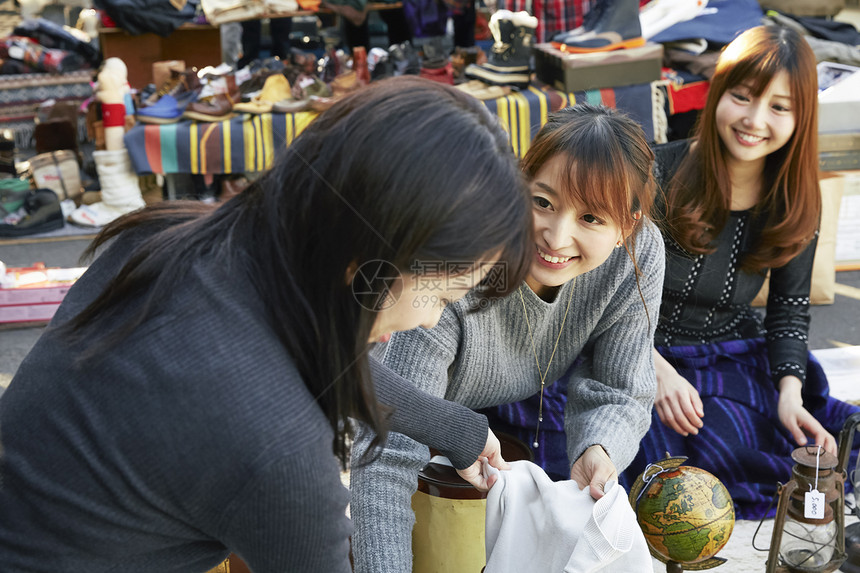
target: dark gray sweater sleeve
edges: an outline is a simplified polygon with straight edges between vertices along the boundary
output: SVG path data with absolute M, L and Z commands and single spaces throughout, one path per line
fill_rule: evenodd
M 461 405 L 423 392 L 374 358 L 370 358 L 370 366 L 378 399 L 381 403 L 394 408 L 390 423 L 390 430 L 403 434 L 421 443 L 437 449 L 450 459 L 455 468 L 462 469 L 471 465 L 483 450 L 487 440 L 488 426 L 487 417 Z

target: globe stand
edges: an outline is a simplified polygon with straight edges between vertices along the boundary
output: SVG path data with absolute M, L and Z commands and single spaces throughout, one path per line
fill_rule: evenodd
M 639 499 L 652 476 L 660 472 L 678 468 L 687 458 L 683 456 L 673 457 L 666 451 L 666 457 L 655 464 L 650 464 L 643 474 L 637 477 L 629 492 L 629 501 L 636 512 Z M 646 536 L 649 551 L 653 557 L 666 564 L 667 573 L 681 573 L 685 570 L 698 571 L 717 567 L 727 562 L 726 559 L 712 556 L 706 559 L 692 563 L 680 563 L 667 558 L 656 550 Z M 860 573 L 859 568 L 856 573 Z
M 845 573 L 860 573 L 860 523 L 853 523 L 845 528 L 845 547 L 847 555 L 846 561 L 841 565 L 840 570 Z

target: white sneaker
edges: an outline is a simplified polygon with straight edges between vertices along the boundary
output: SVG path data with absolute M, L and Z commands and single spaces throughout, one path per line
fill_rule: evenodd
M 91 205 L 81 205 L 66 218 L 70 222 L 82 226 L 99 228 L 104 226 L 131 210 L 121 210 L 110 207 L 103 202 L 99 202 Z

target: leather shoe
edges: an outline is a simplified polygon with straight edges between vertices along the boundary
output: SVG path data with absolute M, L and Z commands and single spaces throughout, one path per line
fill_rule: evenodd
M 197 100 L 189 104 L 183 113 L 183 117 L 200 121 L 209 122 L 215 122 L 230 119 L 233 115 L 233 106 L 240 100 L 240 93 L 233 74 L 231 74 L 223 77 L 224 87 L 224 91 Z

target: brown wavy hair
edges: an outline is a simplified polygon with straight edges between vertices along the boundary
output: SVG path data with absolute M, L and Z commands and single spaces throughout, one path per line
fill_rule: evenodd
M 637 234 L 651 215 L 656 186 L 652 172 L 654 155 L 639 124 L 627 115 L 612 108 L 584 103 L 571 106 L 549 114 L 547 122 L 538 132 L 521 163 L 521 169 L 531 181 L 547 162 L 560 155 L 566 158 L 566 169 L 563 175 L 565 188 L 575 200 L 581 203 L 599 217 L 609 219 L 622 228 L 624 235 L 623 245 L 635 268 L 635 278 L 649 324 L 650 318 L 639 280 L 641 274 L 635 254 Z
M 775 75 L 782 71 L 788 74 L 796 123 L 794 133 L 783 147 L 767 156 L 764 171 L 763 195 L 755 209 L 765 220 L 758 244 L 742 261 L 742 268 L 751 272 L 784 265 L 799 253 L 814 236 L 818 227 L 821 203 L 818 181 L 817 122 L 817 77 L 815 56 L 804 38 L 793 30 L 771 26 L 760 26 L 746 31 L 724 48 L 716 67 L 705 106 L 699 118 L 694 134 L 695 143 L 670 182 L 666 194 L 666 215 L 663 226 L 679 245 L 693 254 L 708 254 L 716 250 L 712 244 L 726 223 L 731 207 L 731 187 L 726 160 L 727 151 L 717 130 L 715 111 L 725 91 L 744 84 L 756 98 L 765 91 Z
M 646 217 L 650 216 L 655 192 L 655 185 L 652 174 L 653 155 L 640 125 L 624 113 L 607 107 L 588 104 L 578 104 L 549 114 L 547 123 L 540 129 L 520 165 L 529 179 L 533 179 L 544 165 L 558 155 L 566 156 L 565 187 L 575 199 L 599 216 L 612 220 L 624 230 L 627 251 L 632 252 L 636 235 L 643 225 Z M 641 212 L 645 217 L 634 218 L 631 214 Z

